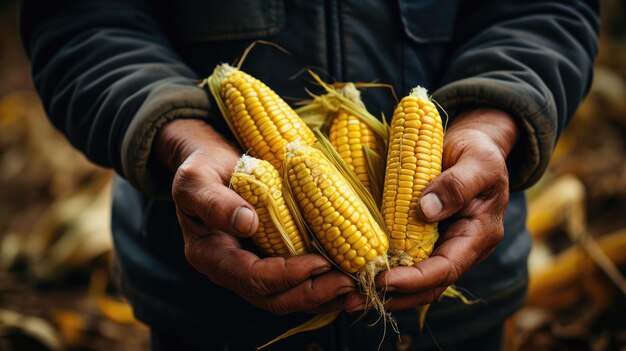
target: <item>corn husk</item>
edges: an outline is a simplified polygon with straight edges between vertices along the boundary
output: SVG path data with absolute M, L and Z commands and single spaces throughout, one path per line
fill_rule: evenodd
M 349 185 L 358 196 L 367 208 L 381 228 L 383 230 L 388 234 L 384 221 L 384 219 L 374 198 L 364 186 L 355 174 L 337 152 L 327 138 L 319 129 L 315 129 L 314 132 L 319 142 L 313 145 L 322 152 L 327 158 L 338 170 L 347 181 Z
M 346 96 L 343 92 L 345 90 L 339 90 L 327 84 L 316 74 L 309 70 L 309 74 L 313 77 L 315 81 L 323 87 L 327 94 L 315 97 L 312 101 L 308 102 L 302 107 L 295 110 L 306 122 L 311 121 L 313 127 L 319 127 L 320 123 L 320 119 L 324 119 L 323 126 L 329 123 L 328 118 L 328 114 L 343 109 L 359 119 L 369 127 L 379 138 L 386 146 L 389 136 L 389 126 L 384 118 L 377 118 L 368 112 L 360 97 L 355 97 L 350 95 Z

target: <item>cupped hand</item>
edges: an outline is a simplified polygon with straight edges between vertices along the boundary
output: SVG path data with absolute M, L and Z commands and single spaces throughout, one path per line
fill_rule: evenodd
M 485 108 L 473 110 L 458 116 L 449 127 L 444 138 L 443 172 L 425 188 L 419 203 L 418 214 L 419 219 L 426 222 L 438 222 L 448 218 L 450 223 L 445 232 L 441 232 L 438 245 L 430 257 L 409 267 L 398 267 L 382 273 L 377 278 L 378 288 L 388 291 L 387 298 L 391 298 L 386 307 L 391 311 L 415 307 L 433 302 L 449 285 L 453 284 L 472 268 L 491 254 L 504 235 L 503 218 L 509 195 L 506 158 L 517 139 L 517 131 L 514 119 L 503 111 Z M 358 310 L 364 306 L 363 297 L 353 293 L 345 301 L 345 309 Z
M 336 272 L 330 272 L 331 264 L 319 255 L 310 254 L 288 258 L 261 258 L 250 252 L 241 248 L 238 237 L 249 237 L 255 233 L 259 224 L 254 208 L 226 185 L 240 156 L 237 150 L 209 125 L 200 120 L 175 120 L 165 125 L 159 132 L 155 141 L 156 158 L 173 173 L 172 194 L 178 219 L 183 233 L 186 259 L 195 269 L 204 274 L 214 283 L 231 290 L 255 306 L 277 314 L 307 311 L 322 311 L 340 308 L 342 301 L 338 297 L 354 290 L 354 281 L 346 275 Z

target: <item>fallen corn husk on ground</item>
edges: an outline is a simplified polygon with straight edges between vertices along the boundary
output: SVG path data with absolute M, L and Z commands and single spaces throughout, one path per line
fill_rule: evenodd
M 626 263 L 626 256 L 617 254 L 625 243 L 623 231 L 605 236 L 598 242 L 588 234 L 585 212 L 585 188 L 581 181 L 573 176 L 567 174 L 557 178 L 547 185 L 540 194 L 533 198 L 529 205 L 528 227 L 537 242 L 534 246 L 538 247 L 559 227 L 563 227 L 572 242 L 579 245 L 567 250 L 555 257 L 549 257 L 549 265 L 537 263 L 537 249 L 533 250 L 530 261 L 531 277 L 529 291 L 529 305 L 544 306 L 550 300 L 552 308 L 559 306 L 568 306 L 571 302 L 584 294 L 578 283 L 581 277 L 589 277 L 596 267 L 603 271 L 612 283 L 626 297 L 626 280 L 617 267 Z M 552 296 L 558 296 L 557 300 Z

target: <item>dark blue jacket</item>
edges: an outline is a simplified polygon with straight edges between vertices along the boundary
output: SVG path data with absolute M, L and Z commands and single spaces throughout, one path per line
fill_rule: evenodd
M 228 134 L 217 110 L 204 90 L 197 88 L 192 80 L 208 76 L 218 62 L 235 60 L 252 40 L 265 38 L 289 50 L 289 57 L 269 47 L 256 47 L 242 67 L 286 97 L 305 97 L 302 78 L 288 79 L 304 67 L 316 69 L 339 81 L 377 81 L 391 83 L 402 96 L 417 84 L 427 87 L 453 118 L 458 110 L 488 105 L 507 111 L 515 117 L 522 135 L 508 160 L 512 195 L 505 215 L 505 237 L 491 257 L 470 271 L 458 284 L 486 302 L 469 306 L 451 300 L 434 305 L 427 320 L 437 340 L 445 343 L 478 334 L 503 320 L 523 303 L 527 281 L 526 261 L 531 241 L 525 229 L 526 203 L 522 192 L 542 175 L 557 139 L 589 87 L 596 50 L 598 23 L 598 1 L 430 0 L 417 1 L 401 0 L 256 0 L 202 1 L 184 0 L 23 0 L 21 6 L 21 30 L 26 51 L 31 59 L 34 80 L 52 123 L 66 134 L 70 142 L 98 164 L 116 169 L 120 176 L 116 182 L 113 215 L 113 230 L 120 280 L 140 319 L 158 327 L 179 329 L 206 343 L 226 340 L 231 350 L 257 345 L 309 316 L 277 317 L 254 308 L 234 294 L 212 284 L 185 262 L 180 231 L 169 195 L 171 177 L 150 159 L 153 137 L 162 125 L 175 118 L 201 118 Z M 353 317 L 342 317 L 329 328 L 287 340 L 275 349 L 304 350 L 313 338 L 326 349 L 375 350 L 382 335 L 381 325 L 370 329 L 364 322 L 349 326 Z M 412 336 L 409 350 L 430 342 L 430 336 L 418 337 L 416 312 L 411 310 L 396 314 L 401 333 Z M 388 92 L 372 89 L 363 93 L 370 112 L 391 116 L 394 102 Z M 382 350 L 397 347 L 394 333 L 389 332 Z

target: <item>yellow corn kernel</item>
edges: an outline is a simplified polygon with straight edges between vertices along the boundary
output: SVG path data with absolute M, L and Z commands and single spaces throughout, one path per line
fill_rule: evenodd
M 437 109 L 428 96 L 425 88 L 417 87 L 409 95 L 401 100 L 395 110 L 391 125 L 391 134 L 389 144 L 383 194 L 382 211 L 386 226 L 393 232 L 391 242 L 393 249 L 406 253 L 416 262 L 428 257 L 432 252 L 438 237 L 437 223 L 421 223 L 415 216 L 420 197 L 425 186 L 441 173 L 441 165 L 444 133 L 441 118 Z
M 232 131 L 240 142 L 241 146 L 253 156 L 269 162 L 280 172 L 285 151 L 285 147 L 289 142 L 298 141 L 304 144 L 311 145 L 315 142 L 315 136 L 305 123 L 287 103 L 270 88 L 262 82 L 246 73 L 226 64 L 222 64 L 217 66 L 209 80 L 210 89 Z
M 328 256 L 340 267 L 348 273 L 355 273 L 376 268 L 378 272 L 382 263 L 386 263 L 386 255 L 389 245 L 386 234 L 378 224 L 338 170 L 327 160 L 323 153 L 314 147 L 304 146 L 297 143 L 290 143 L 287 148 L 287 154 L 285 158 L 285 168 L 290 189 L 293 194 L 298 194 L 312 188 L 315 193 L 319 195 L 318 200 L 314 204 L 314 210 L 304 211 L 303 216 Z M 310 209 L 313 202 L 309 194 L 297 198 L 301 209 Z
M 357 117 L 342 109 L 340 109 L 335 115 L 328 130 L 328 134 L 329 140 L 349 167 L 350 169 L 354 171 L 358 178 L 369 192 L 372 193 L 370 176 L 367 170 L 365 154 L 363 147 L 367 147 L 375 151 L 381 156 L 384 152 L 384 146 L 369 127 Z
M 268 162 L 245 155 L 239 161 L 231 178 L 231 185 L 234 190 L 254 207 L 259 218 L 259 226 L 256 233 L 252 236 L 252 240 L 263 253 L 269 256 L 277 256 L 288 257 L 307 253 L 307 242 L 296 225 L 291 213 L 285 203 L 282 191 L 282 180 L 276 169 Z M 286 236 L 281 233 L 278 226 L 282 229 Z M 277 218 L 279 223 L 276 223 Z

